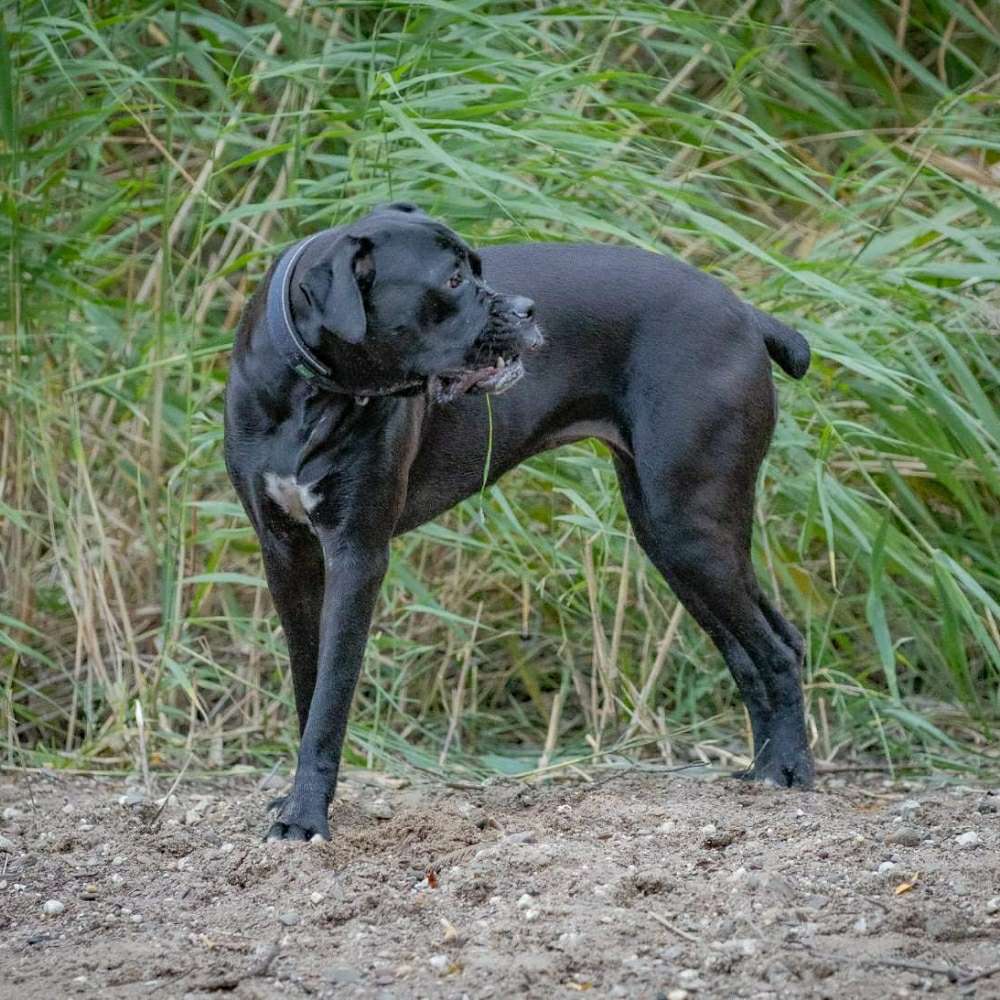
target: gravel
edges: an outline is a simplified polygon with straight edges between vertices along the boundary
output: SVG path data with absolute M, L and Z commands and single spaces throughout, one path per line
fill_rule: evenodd
M 3 829 L 18 851 L 0 854 L 0 937 L 3 941 L 3 996 L 140 995 L 146 980 L 159 980 L 156 996 L 216 983 L 204 996 L 282 997 L 291 986 L 304 996 L 348 995 L 359 999 L 531 995 L 708 998 L 808 996 L 872 1000 L 899 993 L 949 995 L 949 984 L 932 973 L 887 969 L 860 960 L 888 955 L 981 973 L 995 965 L 1000 908 L 1000 860 L 994 823 L 975 809 L 985 790 L 960 796 L 930 785 L 842 783 L 832 795 L 821 777 L 817 792 L 790 795 L 736 783 L 628 775 L 598 787 L 554 781 L 516 795 L 504 783 L 455 793 L 442 784 L 413 784 L 408 792 L 346 778 L 347 795 L 330 810 L 334 841 L 318 848 L 275 852 L 261 843 L 268 795 L 248 778 L 178 785 L 174 805 L 149 824 L 169 781 L 158 777 L 144 808 L 120 807 L 121 781 L 60 777 L 35 784 L 30 837 Z M 23 778 L 0 776 L 0 807 L 27 801 Z M 386 802 L 394 816 L 385 824 L 359 808 L 363 800 Z M 977 823 L 980 849 L 960 850 L 956 837 Z M 264 942 L 277 956 L 268 968 L 249 952 L 254 942 Z M 723 848 L 706 850 L 703 840 L 739 830 L 741 836 Z M 910 829 L 899 846 L 884 846 L 885 835 Z M 66 909 L 48 916 L 42 906 L 51 896 Z M 920 800 L 919 811 L 899 808 L 908 795 Z M 182 823 L 187 809 L 202 815 L 196 826 Z M 986 998 L 996 981 L 983 981 L 976 993 Z M 72 981 L 85 970 L 86 991 Z

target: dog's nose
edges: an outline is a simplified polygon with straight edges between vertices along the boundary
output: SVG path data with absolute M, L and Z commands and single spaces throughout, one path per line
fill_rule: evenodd
M 534 302 L 529 298 L 522 296 L 514 296 L 510 301 L 510 308 L 512 313 L 519 319 L 529 320 L 534 317 Z

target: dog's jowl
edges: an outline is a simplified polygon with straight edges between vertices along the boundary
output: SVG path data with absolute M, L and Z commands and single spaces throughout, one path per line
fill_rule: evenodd
M 745 777 L 804 787 L 813 780 L 800 677 L 802 638 L 761 591 L 750 562 L 755 481 L 777 416 L 770 361 L 798 379 L 809 367 L 809 347 L 800 334 L 736 298 L 716 280 L 682 263 L 643 251 L 603 245 L 514 244 L 474 252 L 445 226 L 406 204 L 395 204 L 345 226 L 315 234 L 288 249 L 273 266 L 246 309 L 238 331 L 227 391 L 225 451 L 228 471 L 260 539 L 267 580 L 287 638 L 302 740 L 292 792 L 280 802 L 268 836 L 287 839 L 329 838 L 328 807 L 334 792 L 348 714 L 392 537 L 430 520 L 481 487 L 490 427 L 482 394 L 493 393 L 491 477 L 495 479 L 533 454 L 582 437 L 597 437 L 608 443 L 637 540 L 688 610 L 714 640 L 734 677 L 752 720 L 754 765 Z

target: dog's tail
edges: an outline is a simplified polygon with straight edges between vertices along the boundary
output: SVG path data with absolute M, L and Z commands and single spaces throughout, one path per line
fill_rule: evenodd
M 804 336 L 797 331 L 761 311 L 753 309 L 754 324 L 763 337 L 769 355 L 787 374 L 796 379 L 801 379 L 806 373 L 810 365 L 811 355 L 810 347 Z

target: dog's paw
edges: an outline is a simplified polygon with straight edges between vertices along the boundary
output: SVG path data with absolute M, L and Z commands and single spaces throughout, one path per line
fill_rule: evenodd
M 741 780 L 755 781 L 786 789 L 793 788 L 807 790 L 813 787 L 815 771 L 811 754 L 807 750 L 797 753 L 772 757 L 763 761 L 759 760 L 749 769 L 739 772 L 735 772 L 732 776 Z
M 265 842 L 297 842 L 320 843 L 330 841 L 330 834 L 327 824 L 322 824 L 323 829 L 314 829 L 308 826 L 302 826 L 292 823 L 275 822 L 271 825 L 265 838 Z
M 278 809 L 278 815 L 265 836 L 266 842 L 281 841 L 306 842 L 329 841 L 331 837 L 327 815 L 327 807 L 325 802 L 298 801 L 294 793 L 274 800 L 269 805 L 269 810 Z

